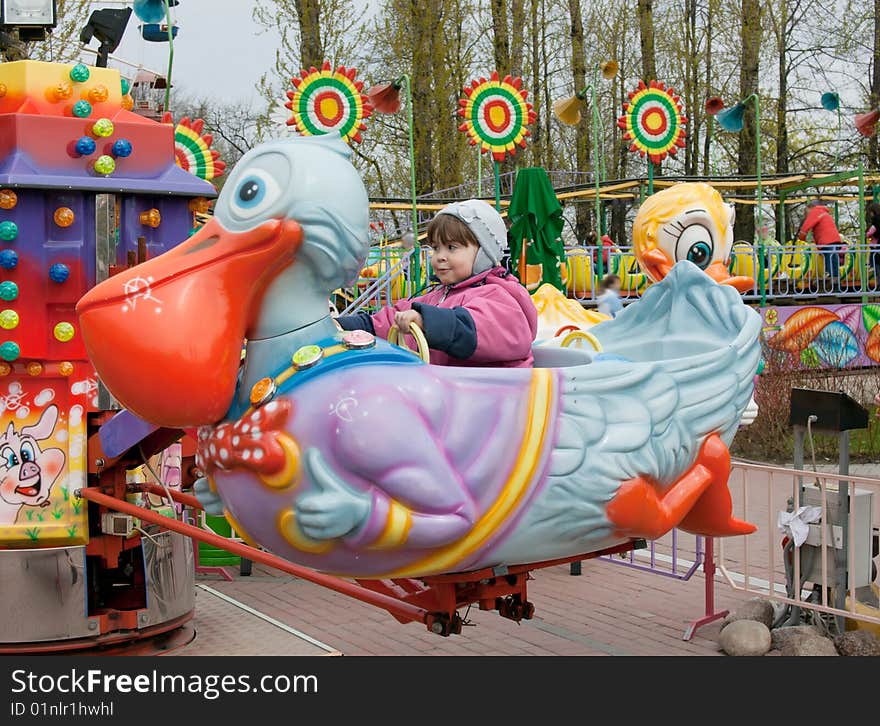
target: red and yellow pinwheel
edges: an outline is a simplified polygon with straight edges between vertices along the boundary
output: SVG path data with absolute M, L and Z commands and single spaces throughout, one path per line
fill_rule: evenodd
M 479 145 L 482 153 L 491 152 L 496 161 L 502 161 L 508 153 L 514 156 L 517 145 L 525 149 L 526 144 L 525 137 L 530 135 L 527 125 L 535 122 L 536 116 L 531 104 L 526 102 L 527 91 L 522 90 L 522 78 L 513 78 L 509 75 L 500 80 L 497 71 L 493 71 L 489 79 L 482 78 L 472 81 L 470 86 L 464 88 L 464 98 L 460 98 L 458 114 L 465 120 L 458 129 L 468 134 L 471 145 Z
M 214 137 L 210 134 L 203 134 L 204 126 L 204 121 L 200 119 L 191 120 L 184 116 L 176 126 L 174 136 L 176 164 L 181 168 L 202 179 L 209 181 L 220 176 L 225 172 L 226 166 L 225 162 L 221 161 L 219 152 L 210 148 Z M 174 123 L 171 114 L 166 112 L 163 118 L 163 123 Z
M 688 119 L 683 115 L 681 101 L 672 88 L 667 89 L 663 83 L 652 80 L 648 85 L 641 80 L 636 90 L 629 93 L 630 102 L 623 105 L 624 115 L 618 119 L 618 126 L 625 131 L 624 139 L 631 142 L 630 151 L 637 152 L 643 157 L 647 156 L 652 163 L 659 163 L 669 154 L 675 154 L 678 148 L 684 148 L 686 132 L 684 126 Z
M 361 131 L 367 130 L 363 121 L 371 115 L 371 106 L 365 94 L 361 93 L 363 86 L 362 81 L 355 81 L 357 69 L 340 66 L 334 71 L 326 60 L 320 70 L 312 67 L 307 71 L 302 69 L 300 76 L 292 79 L 295 90 L 287 93 L 289 100 L 285 105 L 292 113 L 292 117 L 286 122 L 303 135 L 322 135 L 336 130 L 346 142 L 361 142 Z

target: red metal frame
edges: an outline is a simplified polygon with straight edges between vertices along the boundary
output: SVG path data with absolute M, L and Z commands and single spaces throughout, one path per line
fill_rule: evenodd
M 716 569 L 714 558 L 714 539 L 706 536 L 703 564 L 705 583 L 705 615 L 690 624 L 683 635 L 683 640 L 689 641 L 700 627 L 727 616 L 730 611 L 726 610 L 715 612 L 714 595 L 714 576 Z
M 303 567 L 261 550 L 129 503 L 106 493 L 102 486 L 79 489 L 77 495 L 96 504 L 140 519 L 251 560 L 293 575 L 385 610 L 402 623 L 421 622 L 432 632 L 445 636 L 461 632 L 462 620 L 457 611 L 463 607 L 478 603 L 480 610 L 497 610 L 501 616 L 517 621 L 532 618 L 535 606 L 527 600 L 527 584 L 532 570 L 628 551 L 645 545 L 638 539 L 608 549 L 567 558 L 523 565 L 488 568 L 470 572 L 432 576 L 419 579 L 359 580 L 352 582 Z M 136 488 L 160 495 L 170 494 L 175 501 L 197 509 L 202 509 L 196 498 L 173 490 L 166 492 L 162 487 L 140 484 Z
M 527 598 L 527 583 L 531 578 L 531 571 L 602 556 L 616 554 L 644 546 L 642 540 L 632 540 L 620 545 L 595 552 L 576 556 L 521 565 L 486 568 L 474 571 L 430 576 L 419 579 L 357 580 L 363 587 L 424 606 L 432 612 L 426 624 L 431 631 L 444 636 L 460 633 L 463 622 L 457 610 L 476 603 L 480 610 L 497 610 L 501 616 L 516 622 L 534 617 L 535 607 Z

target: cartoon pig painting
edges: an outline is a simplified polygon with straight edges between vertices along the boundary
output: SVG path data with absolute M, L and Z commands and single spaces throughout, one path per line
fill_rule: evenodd
M 19 432 L 15 431 L 14 423 L 10 422 L 6 430 L 0 437 L 0 526 L 13 525 L 22 506 L 48 506 L 51 489 L 65 465 L 65 455 L 62 450 L 55 448 L 40 449 L 39 442 L 50 439 L 58 419 L 58 408 L 54 405 L 47 407 L 36 425 L 23 427 Z

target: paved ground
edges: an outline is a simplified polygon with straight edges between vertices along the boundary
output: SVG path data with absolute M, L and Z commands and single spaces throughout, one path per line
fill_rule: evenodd
M 195 616 L 189 626 L 195 635 L 174 654 L 192 656 L 227 655 L 321 655 L 337 654 L 334 649 L 296 630 L 279 623 L 274 623 L 247 610 L 214 588 L 214 582 L 197 582 Z
M 198 575 L 199 594 L 194 622 L 195 639 L 173 653 L 249 654 L 253 652 L 273 654 L 338 651 L 345 655 L 383 654 L 473 655 L 540 654 L 573 655 L 717 655 L 718 622 L 702 627 L 689 643 L 681 640 L 687 625 L 704 614 L 704 577 L 701 569 L 684 581 L 605 560 L 585 561 L 582 576 L 571 576 L 567 565 L 536 571 L 529 585 L 529 599 L 537 606 L 535 619 L 517 624 L 492 613 L 472 609 L 465 615 L 472 624 L 461 635 L 443 638 L 430 633 L 421 624 L 402 625 L 385 612 L 305 581 L 257 566 L 250 577 L 241 577 L 233 567 L 234 581 L 227 582 L 214 575 Z M 735 513 L 758 526 L 756 534 L 728 539 L 715 557 L 725 565 L 732 580 L 741 584 L 745 572 L 755 588 L 766 587 L 771 579 L 778 589 L 785 582 L 780 545 L 782 534 L 775 525 L 778 512 L 785 509 L 795 481 L 790 475 L 735 471 L 730 483 Z M 654 544 L 654 566 L 684 574 L 697 557 L 694 536 L 678 532 L 674 549 L 671 534 Z M 716 610 L 733 609 L 751 594 L 735 589 L 718 574 L 715 582 Z M 873 475 L 873 467 L 853 467 L 853 474 Z M 636 562 L 647 565 L 645 551 Z
M 472 609 L 467 617 L 474 625 L 465 627 L 461 635 L 444 638 L 430 633 L 420 624 L 401 625 L 386 612 L 301 580 L 256 566 L 250 577 L 235 576 L 234 582 L 225 582 L 214 576 L 199 576 L 197 581 L 346 655 L 530 655 L 717 655 L 718 622 L 704 627 L 688 643 L 681 640 L 688 623 L 704 614 L 704 582 L 701 571 L 685 582 L 607 562 L 584 562 L 582 576 L 571 576 L 567 565 L 536 571 L 529 594 L 537 609 L 535 619 L 517 624 L 490 613 Z M 284 640 L 291 636 L 284 631 L 266 633 L 266 621 L 256 620 L 251 633 L 247 623 L 238 619 L 234 636 L 226 639 L 219 650 L 213 640 L 209 647 L 211 654 L 243 654 L 269 646 L 274 654 L 302 652 L 303 644 Z M 201 627 L 198 607 L 204 600 L 199 596 L 195 621 L 196 638 L 190 645 L 173 652 L 181 655 L 201 649 L 199 638 L 214 638 L 213 626 Z M 746 597 L 718 581 L 716 599 L 719 607 L 733 608 Z M 315 647 L 315 654 L 327 651 Z

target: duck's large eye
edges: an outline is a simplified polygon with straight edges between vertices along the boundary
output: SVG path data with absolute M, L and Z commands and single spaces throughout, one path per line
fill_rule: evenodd
M 235 216 L 241 219 L 250 219 L 259 215 L 271 207 L 281 196 L 281 191 L 278 185 L 270 175 L 258 170 L 252 170 L 239 182 L 233 194 L 230 205 L 231 209 Z
M 676 244 L 676 261 L 687 259 L 701 269 L 706 269 L 712 261 L 714 250 L 714 244 L 710 230 L 701 224 L 692 224 L 683 229 Z

